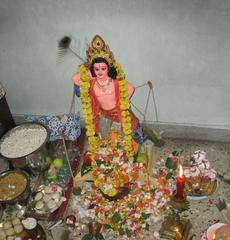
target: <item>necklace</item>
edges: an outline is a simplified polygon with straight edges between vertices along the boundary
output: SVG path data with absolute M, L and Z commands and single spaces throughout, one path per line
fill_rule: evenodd
M 108 81 L 105 85 L 101 85 L 98 80 L 96 80 L 96 84 L 98 88 L 102 90 L 104 92 L 108 91 L 107 90 L 108 85 L 109 86 L 112 81 L 112 80 L 110 77 Z

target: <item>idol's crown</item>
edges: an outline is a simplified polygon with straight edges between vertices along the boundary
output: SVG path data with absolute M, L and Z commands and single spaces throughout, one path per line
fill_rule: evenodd
M 106 45 L 103 39 L 98 35 L 96 35 L 90 43 L 86 52 L 87 58 L 87 62 L 85 63 L 89 66 L 92 64 L 93 60 L 100 57 L 105 59 L 111 67 L 115 62 L 115 60 L 113 54 L 110 50 L 108 45 Z

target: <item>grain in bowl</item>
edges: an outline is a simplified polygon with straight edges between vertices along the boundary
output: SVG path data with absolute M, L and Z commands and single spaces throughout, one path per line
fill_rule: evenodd
M 1 188 L 0 195 L 0 202 L 7 202 L 12 201 L 16 199 L 22 195 L 26 190 L 28 186 L 29 182 L 29 181 L 26 175 L 21 171 L 10 171 L 0 175 L 0 190 Z
M 46 128 L 40 124 L 30 123 L 25 123 L 27 124 L 22 124 L 12 129 L 5 134 L 2 138 L 0 142 L 0 154 L 5 157 L 10 159 L 23 157 L 28 155 L 32 153 L 41 147 L 46 140 L 48 135 Z

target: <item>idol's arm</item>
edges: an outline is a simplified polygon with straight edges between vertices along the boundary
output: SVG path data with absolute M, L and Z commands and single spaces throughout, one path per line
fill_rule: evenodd
M 72 79 L 72 80 L 74 84 L 79 86 L 80 84 L 80 73 L 78 72 L 74 74 L 71 79 Z

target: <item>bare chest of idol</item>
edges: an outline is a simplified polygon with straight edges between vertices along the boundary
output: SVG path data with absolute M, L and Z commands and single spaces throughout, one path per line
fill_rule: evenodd
M 116 106 L 115 93 L 115 88 L 113 83 L 109 84 L 109 85 L 102 89 L 96 83 L 93 88 L 93 89 L 96 96 L 101 106 L 104 110 L 108 110 L 112 109 Z

